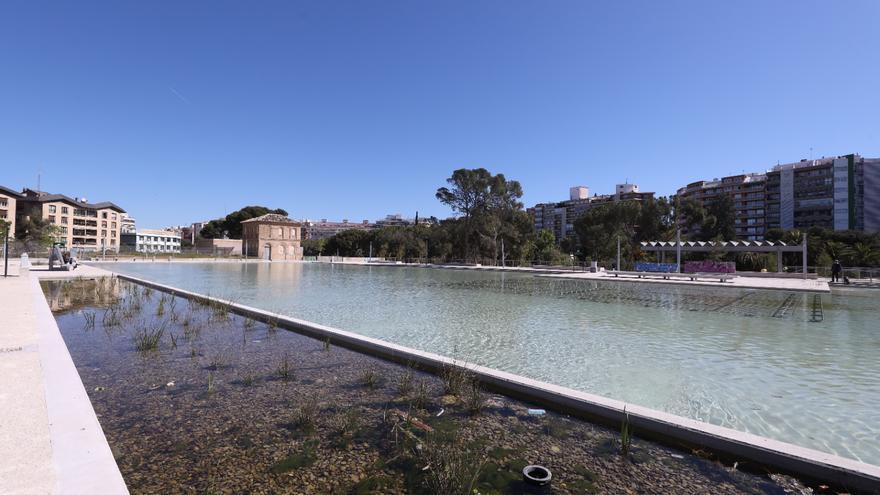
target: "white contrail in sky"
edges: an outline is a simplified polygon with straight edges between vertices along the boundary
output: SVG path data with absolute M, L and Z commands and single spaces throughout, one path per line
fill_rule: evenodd
M 191 104 L 191 102 L 174 88 L 172 86 L 168 86 L 168 89 L 176 96 L 181 100 L 187 104 Z

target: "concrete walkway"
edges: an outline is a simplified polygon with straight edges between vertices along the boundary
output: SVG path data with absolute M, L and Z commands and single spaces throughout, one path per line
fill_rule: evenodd
M 110 273 L 93 267 L 81 267 L 71 272 L 49 272 L 44 266 L 19 273 L 18 263 L 10 263 L 10 277 L 0 277 L 0 460 L 0 492 L 12 494 L 123 494 L 128 492 L 91 404 L 39 284 L 40 278 L 69 278 L 101 276 Z
M 706 278 L 694 281 L 687 279 L 664 279 L 657 277 L 649 277 L 639 278 L 635 276 L 622 275 L 616 278 L 611 272 L 592 273 L 588 272 L 576 272 L 566 273 L 559 273 L 538 275 L 543 277 L 566 278 L 590 280 L 599 280 L 609 282 L 627 282 L 667 284 L 679 285 L 719 287 L 745 289 L 759 289 L 810 292 L 831 292 L 827 280 L 818 279 L 782 278 L 738 276 L 733 278 L 726 282 Z

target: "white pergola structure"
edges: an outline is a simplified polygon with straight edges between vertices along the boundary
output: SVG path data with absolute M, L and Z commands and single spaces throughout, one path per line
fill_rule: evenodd
M 807 239 L 805 234 L 802 243 L 798 245 L 789 245 L 781 241 L 723 241 L 719 242 L 713 241 L 657 241 L 641 242 L 641 250 L 651 252 L 659 252 L 664 259 L 666 252 L 675 252 L 680 272 L 681 266 L 681 252 L 715 252 L 719 251 L 734 252 L 747 252 L 776 253 L 777 261 L 777 272 L 781 273 L 783 269 L 782 252 L 802 252 L 803 278 L 807 278 Z

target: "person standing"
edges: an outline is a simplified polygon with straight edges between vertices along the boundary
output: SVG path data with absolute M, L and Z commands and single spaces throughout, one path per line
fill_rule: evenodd
M 842 270 L 842 266 L 839 260 L 835 259 L 831 267 L 831 273 L 832 283 L 839 282 L 841 276 Z

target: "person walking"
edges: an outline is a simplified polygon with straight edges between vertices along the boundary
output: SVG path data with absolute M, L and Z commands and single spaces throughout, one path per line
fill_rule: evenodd
M 839 260 L 835 259 L 832 264 L 831 268 L 831 272 L 832 284 L 840 281 L 842 270 L 842 266 Z

